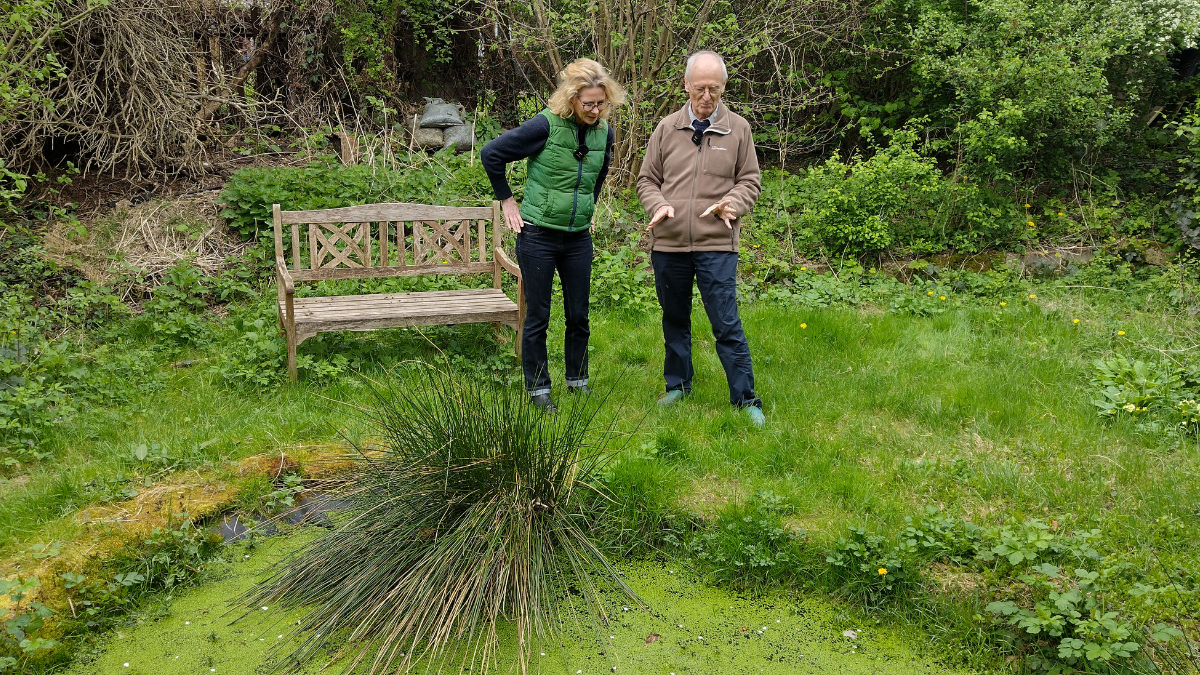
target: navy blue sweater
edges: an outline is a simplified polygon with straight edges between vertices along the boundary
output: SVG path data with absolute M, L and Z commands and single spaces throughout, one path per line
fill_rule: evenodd
M 512 197 L 512 191 L 505 175 L 505 168 L 508 163 L 527 158 L 542 151 L 548 139 L 550 130 L 549 120 L 539 114 L 519 126 L 490 141 L 481 152 L 481 162 L 491 183 L 496 199 L 503 201 Z M 594 197 L 598 200 L 602 185 L 608 173 L 614 140 L 614 130 L 610 124 L 608 131 L 603 164 L 599 172 L 594 190 Z M 581 143 L 585 136 L 587 127 L 580 126 L 578 136 Z

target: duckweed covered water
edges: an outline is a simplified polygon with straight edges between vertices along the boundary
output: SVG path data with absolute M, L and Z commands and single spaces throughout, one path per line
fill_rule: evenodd
M 541 645 L 533 650 L 532 672 L 554 675 L 620 673 L 693 675 L 799 673 L 938 675 L 955 672 L 919 655 L 910 637 L 893 628 L 864 625 L 827 603 L 809 598 L 799 602 L 783 597 L 750 600 L 703 584 L 681 569 L 660 563 L 630 562 L 619 565 L 630 584 L 655 610 L 648 612 L 614 598 L 607 629 L 584 625 L 567 629 L 560 645 Z M 71 675 L 258 675 L 271 647 L 288 646 L 301 638 L 290 631 L 300 613 L 260 607 L 235 623 L 242 610 L 229 611 L 231 602 L 252 585 L 277 560 L 316 534 L 302 529 L 288 537 L 276 537 L 248 552 L 237 545 L 228 549 L 231 561 L 200 587 L 179 595 L 171 602 L 169 616 L 110 635 L 96 659 L 73 666 Z M 520 673 L 513 655 L 515 633 L 501 633 L 501 650 L 508 656 L 492 672 Z M 325 672 L 345 675 L 347 667 L 336 663 Z M 303 672 L 316 673 L 325 661 L 311 663 Z

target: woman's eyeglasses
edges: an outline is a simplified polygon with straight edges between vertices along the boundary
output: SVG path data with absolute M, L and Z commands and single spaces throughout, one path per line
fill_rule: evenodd
M 600 112 L 606 109 L 608 105 L 607 102 L 580 102 L 581 107 L 590 111 Z

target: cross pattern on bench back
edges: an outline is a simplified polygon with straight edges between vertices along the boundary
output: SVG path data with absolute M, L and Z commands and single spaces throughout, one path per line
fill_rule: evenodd
M 377 204 L 318 211 L 274 211 L 276 258 L 282 259 L 296 281 L 348 278 L 364 278 L 439 273 L 480 273 L 493 271 L 495 264 L 491 249 L 500 245 L 501 218 L 498 207 L 447 207 L 405 204 Z

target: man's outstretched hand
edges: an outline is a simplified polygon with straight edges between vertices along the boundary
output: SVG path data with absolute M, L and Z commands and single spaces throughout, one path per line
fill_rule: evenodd
M 646 230 L 649 230 L 659 223 L 668 218 L 672 218 L 676 215 L 673 206 L 667 205 L 663 205 L 657 210 L 648 225 Z
M 736 219 L 737 215 L 736 211 L 732 205 L 732 199 L 725 199 L 715 204 L 714 204 L 701 214 L 701 218 L 705 217 L 715 212 L 725 223 L 728 229 L 732 229 L 732 221 Z
M 503 200 L 501 205 L 504 218 L 507 225 L 513 232 L 520 233 L 522 229 L 523 222 L 520 213 L 518 205 L 514 198 L 510 198 Z

